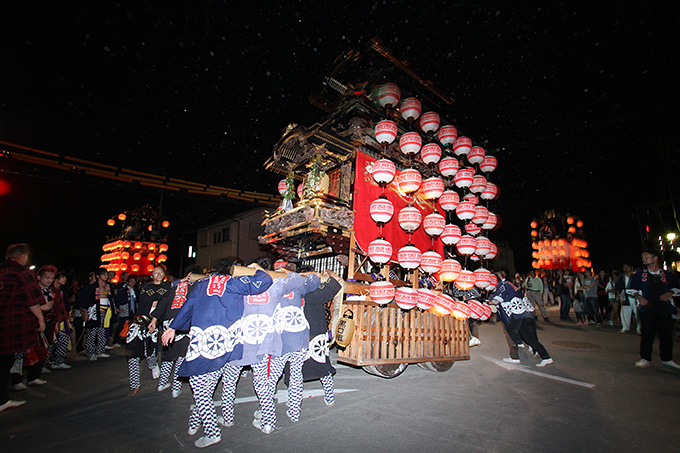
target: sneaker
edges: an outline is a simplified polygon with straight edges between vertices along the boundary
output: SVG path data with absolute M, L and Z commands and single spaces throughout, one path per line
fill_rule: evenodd
M 29 388 L 22 382 L 15 384 L 12 386 L 13 390 L 18 391 L 28 390 L 27 389 Z
M 510 357 L 506 357 L 508 358 L 503 358 L 502 361 L 506 363 L 519 364 L 520 362 L 520 360 L 518 359 L 514 359 Z
M 620 331 L 620 333 L 626 333 L 627 331 L 627 330 L 622 328 Z
M 259 429 L 265 434 L 271 434 L 275 429 L 276 428 L 270 425 L 261 425 L 261 420 L 259 419 L 254 419 L 252 423 L 254 427 L 258 428 Z
M 217 423 L 220 425 L 224 427 L 230 427 L 234 426 L 234 422 L 233 421 L 229 423 L 226 422 L 223 416 L 221 416 L 221 415 L 217 417 Z
M 178 398 L 182 391 L 181 389 L 177 390 L 173 389 L 172 392 L 172 398 Z
M 171 384 L 169 383 L 166 384 L 161 386 L 158 386 L 157 391 L 160 392 L 161 392 L 171 387 Z
M 552 358 L 546 358 L 548 359 L 544 359 L 535 366 L 540 367 L 544 367 L 548 365 L 553 364 L 554 362 Z
M 110 356 L 109 354 L 105 353 L 100 353 L 102 354 L 97 354 L 96 358 L 109 358 Z
M 97 360 L 97 356 L 93 355 L 92 355 L 90 356 L 89 357 L 89 361 L 95 361 Z
M 53 365 L 52 368 L 54 370 L 64 370 L 71 369 L 72 367 L 72 366 L 65 363 L 62 363 L 58 365 Z
M 635 362 L 635 367 L 640 368 L 646 368 L 650 366 L 651 365 L 650 361 L 649 361 L 645 359 L 640 359 L 639 361 Z
M 114 349 L 114 346 L 106 345 L 105 348 L 105 350 L 110 350 Z
M 47 384 L 47 381 L 38 378 L 30 381 L 28 381 L 28 385 L 37 386 L 41 386 Z
M 205 448 L 212 445 L 219 443 L 221 440 L 221 436 L 212 437 L 204 436 L 197 439 L 194 443 L 194 445 L 198 448 Z
M 526 346 L 522 343 L 520 343 L 516 346 L 518 346 L 518 348 L 523 348 Z
M 470 336 L 469 345 L 469 347 L 472 347 L 480 345 L 481 343 L 480 339 L 476 337 L 472 336 Z
M 16 407 L 18 407 L 26 403 L 26 401 L 20 400 L 8 400 L 7 402 L 1 405 L 0 406 L 0 412 L 4 411 L 4 410 Z
M 671 360 L 669 361 L 662 361 L 662 363 L 663 365 L 671 368 L 680 369 L 680 365 Z
M 158 379 L 160 375 L 160 369 L 158 365 L 155 365 L 154 368 L 151 369 L 153 379 Z
M 192 428 L 194 427 L 189 427 L 187 432 L 189 436 L 191 436 L 195 435 L 198 431 L 200 426 L 199 427 Z
M 42 369 L 41 374 L 47 374 L 51 373 L 51 371 L 48 367 L 47 365 L 44 365 Z

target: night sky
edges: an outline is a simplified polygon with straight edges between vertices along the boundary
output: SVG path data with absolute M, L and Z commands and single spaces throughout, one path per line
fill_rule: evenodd
M 680 43 L 678 2 L 480 2 L 476 1 L 388 2 L 191 2 L 181 6 L 158 2 L 90 2 L 79 4 L 60 2 L 13 2 L 0 6 L 0 140 L 116 166 L 249 191 L 276 193 L 277 177 L 261 167 L 289 122 L 310 125 L 324 115 L 308 103 L 308 96 L 318 93 L 338 54 L 367 47 L 371 38 L 378 37 L 392 53 L 457 101 L 444 115 L 465 134 L 499 158 L 499 167 L 492 179 L 503 190 L 495 211 L 503 217 L 503 226 L 491 239 L 510 242 L 520 271 L 530 268 L 530 221 L 548 208 L 582 217 L 594 266 L 609 269 L 625 260 L 637 262 L 642 241 L 636 211 L 642 225 L 649 223 L 654 234 L 678 229 L 669 201 L 680 199 L 677 181 L 678 158 L 677 117 Z M 170 220 L 175 242 L 180 232 L 195 229 L 254 206 L 222 199 L 171 194 L 127 184 L 69 174 L 0 158 L 0 178 L 11 185 L 10 194 L 0 195 L 0 248 L 15 241 L 35 243 L 37 265 L 51 262 L 77 271 L 97 265 L 108 217 L 149 203 Z M 179 266 L 172 252 L 170 267 Z

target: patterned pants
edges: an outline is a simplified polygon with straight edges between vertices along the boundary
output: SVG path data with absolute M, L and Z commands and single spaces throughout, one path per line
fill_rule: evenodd
M 286 357 L 273 357 L 269 356 L 260 362 L 252 365 L 254 385 L 261 407 L 261 423 L 263 427 L 269 424 L 273 429 L 276 425 L 276 414 L 274 400 L 277 382 L 282 373 L 286 363 Z
M 301 410 L 301 404 L 303 393 L 303 379 L 302 370 L 306 355 L 306 350 L 290 353 L 284 356 L 290 363 L 290 375 L 288 389 L 288 397 L 289 409 L 288 414 L 292 422 L 296 422 L 299 421 Z
M 222 386 L 222 414 L 225 424 L 229 425 L 234 423 L 234 405 L 236 388 L 238 380 L 240 376 L 242 367 L 234 366 L 228 363 L 223 367 Z
M 140 367 L 141 357 L 137 357 L 133 358 L 128 358 L 129 378 L 130 389 L 133 390 L 140 388 Z M 146 357 L 148 369 L 151 370 L 156 366 L 157 362 L 156 355 Z
M 52 365 L 56 366 L 60 365 L 64 363 L 70 340 L 69 336 L 66 332 L 62 331 L 57 331 L 54 342 L 52 343 L 50 360 Z
M 160 375 L 158 383 L 159 388 L 167 384 L 169 380 L 171 372 L 173 371 L 173 363 L 174 365 L 174 371 L 173 376 L 172 387 L 171 387 L 173 391 L 180 391 L 182 387 L 182 382 L 179 378 L 177 373 L 180 367 L 185 359 L 184 357 L 180 357 L 173 361 L 163 361 L 161 365 L 160 371 Z
M 333 404 L 335 400 L 334 397 L 334 379 L 332 374 L 327 375 L 320 378 L 323 387 L 325 399 L 326 404 L 329 405 Z
M 107 339 L 106 334 L 106 329 L 103 327 L 96 327 L 92 328 L 89 328 L 87 332 L 86 345 L 87 352 L 89 356 L 99 355 L 104 353 Z
M 224 368 L 221 369 L 195 376 L 190 376 L 190 384 L 193 391 L 195 403 L 195 409 L 192 413 L 189 420 L 189 427 L 196 430 L 202 422 L 204 434 L 209 437 L 222 437 L 217 422 L 217 416 L 213 401 L 213 394 Z

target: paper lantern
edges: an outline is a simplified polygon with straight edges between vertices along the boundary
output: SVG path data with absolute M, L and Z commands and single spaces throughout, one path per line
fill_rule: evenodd
M 582 220 L 578 220 L 576 223 L 576 227 L 579 228 L 583 227 L 583 222 Z
M 487 220 L 489 216 L 489 212 L 487 208 L 481 205 L 479 205 L 475 207 L 474 217 L 473 215 L 472 220 L 471 218 L 472 222 L 479 225 L 483 225 Z
M 151 225 L 150 224 L 147 228 L 149 232 L 153 231 L 153 226 Z
M 498 283 L 498 279 L 492 272 L 489 285 L 488 284 L 487 289 L 488 291 L 492 291 L 496 289 Z
M 149 273 L 153 272 L 154 268 L 154 265 L 150 264 L 147 266 L 147 270 Z
M 432 274 L 436 273 L 440 271 L 443 259 L 440 254 L 435 251 L 431 250 L 430 251 L 424 252 L 421 257 L 421 264 L 420 266 L 424 273 Z
M 157 262 L 159 263 L 163 263 L 163 262 L 167 261 L 167 256 L 164 254 L 160 254 L 157 258 Z
M 137 249 L 141 249 L 143 245 L 142 242 L 138 241 L 134 243 L 134 248 Z
M 568 217 L 567 217 L 566 221 L 568 222 L 566 223 L 570 225 L 574 223 L 574 218 L 570 216 Z
M 474 286 L 475 282 L 475 277 L 473 272 L 466 269 L 461 271 L 459 276 L 453 283 L 460 289 L 464 291 L 470 290 Z
M 278 259 L 280 260 L 275 261 L 273 265 L 273 270 L 277 271 L 278 270 L 283 268 L 287 266 L 288 262 L 284 260 Z
M 156 244 L 154 243 L 148 243 L 147 245 L 147 249 L 150 251 L 154 251 L 156 248 Z
M 438 314 L 444 316 L 450 315 L 453 311 L 455 307 L 456 303 L 453 298 L 445 294 L 438 294 L 433 307 L 433 311 Z
M 394 299 L 395 293 L 395 289 L 394 285 L 390 282 L 386 281 L 379 281 L 371 283 L 370 288 L 370 296 L 372 301 L 378 304 L 382 305 L 386 304 L 390 302 Z
M 453 309 L 451 313 L 452 316 L 460 320 L 467 320 L 470 316 L 470 310 L 468 306 L 463 302 L 455 301 L 456 302 Z
M 398 216 L 398 222 L 402 229 L 408 232 L 416 231 L 420 226 L 422 221 L 422 214 L 420 210 L 411 205 L 407 205 L 399 211 Z
M 161 225 L 162 225 L 163 228 L 168 228 L 169 226 L 169 221 L 165 220 L 166 221 L 163 221 Z
M 470 202 L 464 201 L 459 204 L 456 209 L 456 214 L 460 220 L 464 220 L 463 221 L 472 219 L 475 213 L 475 205 Z
M 455 176 L 459 169 L 459 163 L 457 159 L 453 157 L 446 157 L 441 159 L 438 166 L 439 170 L 442 175 L 446 177 L 450 177 Z
M 473 272 L 475 280 L 474 283 L 478 288 L 483 289 L 487 288 L 491 281 L 491 275 L 492 275 L 490 271 L 484 268 L 480 267 Z
M 441 241 L 446 245 L 454 245 L 460 240 L 461 236 L 461 230 L 457 225 L 447 224 L 444 229 L 440 236 Z
M 422 179 L 421 175 L 417 170 L 413 169 L 405 169 L 399 173 L 398 178 L 398 185 L 400 190 L 405 193 L 411 193 L 416 191 L 420 186 Z
M 484 190 L 480 195 L 481 198 L 485 200 L 494 200 L 498 195 L 498 188 L 495 183 L 491 183 L 489 182 Z
M 458 205 L 460 201 L 458 193 L 454 191 L 450 190 L 445 190 L 439 197 L 438 201 L 441 208 L 445 211 L 454 211 Z
M 422 106 L 421 101 L 414 97 L 410 97 L 403 100 L 400 108 L 402 117 L 409 122 L 413 121 L 419 117 L 422 110 Z
M 456 249 L 460 254 L 465 255 L 471 255 L 475 252 L 476 248 L 476 239 L 469 235 L 463 235 L 456 245 Z
M 298 198 L 302 199 L 304 198 L 303 193 L 304 195 L 304 185 L 305 184 L 301 183 L 297 186 L 296 193 L 298 197 Z
M 470 311 L 470 318 L 475 319 L 479 319 L 483 317 L 485 311 L 483 307 L 483 304 L 474 300 L 469 300 L 468 302 L 467 300 L 467 305 Z
M 133 259 L 137 261 L 141 259 L 141 253 L 138 252 L 133 254 Z
M 467 159 L 470 164 L 478 164 L 482 162 L 485 156 L 485 151 L 482 147 L 476 146 L 472 147 L 467 155 Z
M 374 263 L 383 264 L 389 262 L 392 256 L 393 248 L 391 244 L 386 240 L 382 238 L 377 238 L 370 243 L 368 247 L 368 253 L 370 258 Z
M 467 193 L 463 198 L 462 201 L 465 201 L 473 203 L 475 206 L 479 204 L 479 197 L 471 193 Z
M 422 131 L 426 133 L 435 132 L 439 128 L 440 124 L 440 119 L 439 115 L 435 112 L 427 112 L 422 115 L 420 119 L 420 126 Z
M 409 132 L 402 135 L 399 141 L 400 149 L 404 155 L 419 153 L 422 145 L 422 138 L 418 133 L 414 132 Z
M 386 83 L 379 87 L 378 92 L 378 101 L 381 106 L 386 107 L 392 107 L 392 108 L 397 106 L 401 97 L 401 93 L 400 89 L 396 84 L 392 83 Z
M 482 225 L 482 229 L 489 230 L 494 229 L 497 224 L 497 217 L 495 213 L 489 212 L 488 215 L 486 222 Z
M 482 175 L 475 175 L 469 189 L 471 193 L 482 193 L 485 189 L 487 185 L 487 179 Z
M 487 253 L 485 258 L 488 260 L 492 260 L 493 259 L 497 256 L 498 250 L 497 246 L 496 246 L 492 241 L 490 245 L 490 249 Z
M 130 256 L 131 255 L 127 252 L 123 252 L 121 255 L 121 258 L 124 260 L 128 260 Z
M 125 263 L 122 263 L 120 266 L 120 270 L 123 271 L 127 271 L 128 267 L 129 266 Z
M 417 290 L 418 294 L 418 298 L 417 307 L 424 310 L 428 310 L 434 306 L 437 296 L 435 292 L 423 288 Z
M 421 152 L 421 157 L 422 161 L 426 164 L 436 164 L 440 160 L 442 152 L 441 148 L 438 144 L 434 143 L 428 143 L 422 147 Z
M 462 188 L 470 187 L 473 181 L 474 169 L 469 167 L 463 168 L 458 170 L 458 171 L 454 177 L 454 183 L 457 187 Z
M 390 221 L 393 216 L 395 207 L 391 201 L 384 197 L 380 197 L 371 203 L 369 210 L 371 218 L 377 223 L 386 223 Z
M 401 266 L 405 269 L 416 269 L 421 263 L 422 254 L 420 250 L 414 246 L 410 245 L 406 245 L 399 250 L 398 255 L 398 261 Z
M 127 218 L 126 215 L 124 213 L 122 213 L 118 215 L 118 219 L 121 221 L 127 220 L 125 219 Z
M 151 262 L 155 260 L 156 258 L 155 254 L 151 253 L 149 253 L 148 255 L 147 253 L 147 258 L 149 262 Z
M 395 296 L 395 302 L 401 309 L 405 310 L 409 310 L 417 306 L 418 301 L 419 297 L 418 290 L 408 287 L 401 287 L 396 289 Z
M 444 183 L 441 178 L 435 177 L 431 177 L 422 182 L 421 191 L 424 199 L 429 200 L 437 199 L 441 196 L 444 191 Z
M 428 235 L 433 236 L 439 236 L 443 231 L 445 227 L 446 223 L 445 217 L 438 213 L 434 212 L 426 216 L 423 220 L 423 226 L 424 230 Z
M 476 241 L 476 245 L 475 254 L 483 258 L 487 255 L 490 250 L 491 246 L 491 242 L 488 238 L 481 236 L 483 237 L 478 237 Z
M 159 248 L 159 252 L 164 252 L 168 250 L 168 245 L 166 244 L 160 244 Z
M 454 143 L 457 138 L 458 132 L 456 127 L 451 125 L 443 125 L 439 130 L 437 134 L 440 143 L 444 146 L 446 146 Z
M 114 226 L 115 224 L 115 220 L 113 219 L 108 219 L 107 221 L 107 225 L 110 226 Z
M 139 271 L 140 270 L 140 266 L 137 264 L 133 264 L 131 267 L 131 271 L 135 273 Z
M 278 182 L 278 190 L 281 196 L 282 196 L 286 193 L 287 189 L 287 181 L 288 180 L 284 179 Z
M 373 171 L 372 175 L 375 181 L 379 184 L 385 184 L 389 183 L 394 179 L 396 172 L 396 168 L 394 162 L 388 159 L 381 159 L 375 161 L 372 166 Z
M 485 173 L 489 173 L 494 171 L 497 167 L 497 158 L 493 156 L 486 155 L 482 161 L 479 165 L 480 170 Z
M 474 236 L 478 235 L 481 231 L 481 227 L 475 223 L 469 222 L 465 224 L 464 228 L 466 233 L 470 235 Z
M 398 131 L 397 126 L 393 121 L 389 120 L 384 120 L 377 123 L 375 127 L 374 134 L 377 141 L 382 144 L 388 144 L 392 143 L 395 139 Z
M 465 155 L 470 152 L 472 146 L 472 142 L 470 138 L 463 136 L 457 138 L 453 145 L 454 154 L 458 156 Z
M 458 278 L 462 268 L 460 263 L 454 259 L 447 259 L 442 261 L 442 264 L 440 272 L 440 278 L 442 282 L 450 282 L 454 281 Z

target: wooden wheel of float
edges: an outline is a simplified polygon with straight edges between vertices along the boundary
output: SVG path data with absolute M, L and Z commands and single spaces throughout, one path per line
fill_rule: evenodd
M 448 371 L 452 367 L 455 362 L 454 360 L 448 360 L 446 361 L 437 361 L 417 363 L 418 367 L 431 371 L 440 372 L 444 372 Z
M 399 364 L 389 364 L 371 365 L 363 366 L 363 370 L 368 373 L 377 376 L 389 379 L 396 377 L 401 374 L 405 370 L 408 365 L 407 363 L 401 363 Z

